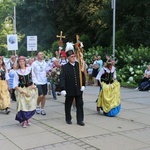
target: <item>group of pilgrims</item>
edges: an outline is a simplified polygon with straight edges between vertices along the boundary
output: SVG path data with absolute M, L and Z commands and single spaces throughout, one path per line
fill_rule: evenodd
M 82 94 L 86 87 L 86 83 L 87 77 L 85 63 L 82 54 L 84 55 L 83 50 L 79 56 L 72 43 L 68 43 L 65 50 L 59 50 L 57 54 L 60 54 L 58 59 L 58 55 L 52 58 L 48 61 L 45 61 L 44 56 L 42 51 L 37 51 L 37 52 L 34 58 L 27 59 L 26 57 L 22 56 L 19 57 L 16 55 L 11 56 L 10 61 L 6 62 L 4 60 L 4 56 L 0 56 L 0 111 L 5 114 L 9 114 L 11 109 L 11 101 L 16 101 L 16 115 L 15 120 L 19 121 L 19 122 L 24 129 L 31 124 L 31 118 L 35 113 L 37 114 L 46 115 L 45 109 L 46 97 L 48 90 L 48 83 L 51 83 L 52 94 L 55 101 L 57 98 L 56 90 L 60 95 L 65 96 L 65 118 L 67 124 L 72 124 L 71 120 L 71 116 L 70 109 L 74 98 L 75 99 L 77 111 L 77 124 L 83 126 L 84 126 L 83 120 L 84 116 L 83 109 L 83 101 Z M 98 113 L 103 114 L 107 116 L 116 116 L 120 111 L 121 106 L 120 97 L 120 85 L 116 77 L 116 70 L 114 62 L 111 58 L 106 61 L 105 65 L 99 72 L 96 78 L 100 83 L 100 88 L 96 105 Z M 80 78 L 80 72 L 82 72 L 82 79 Z M 82 68 L 78 65 L 85 65 Z M 73 73 L 71 70 L 73 65 Z M 82 85 L 80 84 L 81 79 L 82 81 Z M 73 58 L 76 61 L 72 61 Z

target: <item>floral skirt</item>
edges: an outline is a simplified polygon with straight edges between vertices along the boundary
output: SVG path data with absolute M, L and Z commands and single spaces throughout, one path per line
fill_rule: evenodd
M 7 84 L 5 80 L 0 80 L 0 110 L 2 110 L 6 108 L 10 108 L 10 94 L 9 93 Z
M 36 87 L 36 89 L 32 89 L 29 87 L 23 87 L 22 90 L 24 93 L 25 94 L 21 94 L 18 90 L 15 91 L 17 103 L 17 108 L 16 121 L 17 119 L 20 123 L 31 118 L 35 113 L 35 110 L 37 105 L 38 91 Z

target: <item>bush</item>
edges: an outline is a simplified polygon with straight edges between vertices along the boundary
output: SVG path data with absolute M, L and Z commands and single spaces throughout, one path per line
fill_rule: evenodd
M 120 68 L 124 67 L 126 65 L 130 66 L 137 65 L 137 66 L 139 65 L 141 66 L 145 64 L 148 64 L 150 60 L 149 58 L 150 54 L 150 48 L 148 47 L 143 47 L 142 45 L 137 49 L 136 49 L 132 47 L 128 46 L 124 47 L 118 47 L 116 51 L 116 57 L 118 64 L 117 62 L 117 67 Z
M 127 85 L 133 85 L 137 86 L 140 81 L 141 80 L 143 75 L 146 68 L 146 66 L 144 65 L 142 66 L 138 65 L 138 66 L 136 65 L 132 66 L 134 65 L 130 66 L 127 65 L 122 68 L 120 69 L 117 69 L 117 79 L 122 83 L 120 84 Z
M 53 53 L 49 50 L 44 50 L 43 52 L 45 60 L 47 60 L 45 61 L 51 60 L 49 59 L 53 57 Z
M 150 48 L 148 47 L 144 47 L 141 45 L 140 47 L 136 49 L 130 46 L 120 47 L 119 46 L 115 52 L 116 60 L 117 78 L 121 83 L 121 85 L 126 86 L 133 87 L 137 86 L 140 81 L 142 78 L 145 70 L 149 64 L 150 62 L 150 57 L 149 59 L 150 53 Z M 113 51 L 109 48 L 104 48 L 100 46 L 95 47 L 89 48 L 87 52 L 84 52 L 84 57 L 87 64 L 93 63 L 93 56 L 98 55 L 100 55 L 101 56 L 103 61 L 107 60 L 106 59 L 105 56 L 106 54 L 110 55 L 112 52 Z
M 143 47 L 142 45 L 137 49 L 133 48 L 129 46 L 120 48 L 121 49 L 117 50 L 116 51 L 117 65 L 116 63 L 117 70 L 118 80 L 122 82 L 123 83 L 131 84 L 136 85 L 139 83 L 143 75 L 146 68 L 149 63 L 150 49 L 149 47 Z
M 84 58 L 87 64 L 91 64 L 92 63 L 93 65 L 93 56 L 97 55 L 95 56 L 101 56 L 102 60 L 105 61 L 106 60 L 105 56 L 108 55 L 110 55 L 110 48 L 104 48 L 100 46 L 95 47 L 89 48 L 87 52 L 84 52 Z

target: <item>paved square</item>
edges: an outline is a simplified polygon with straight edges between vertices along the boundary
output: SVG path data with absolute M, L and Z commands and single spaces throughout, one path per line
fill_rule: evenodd
M 84 109 L 85 119 L 84 117 L 85 126 L 78 126 L 76 122 L 76 112 L 72 107 L 72 120 L 73 124 L 71 125 L 66 124 L 65 120 L 64 111 L 64 104 L 65 98 L 62 96 L 58 96 L 57 100 L 53 100 L 52 95 L 47 95 L 47 98 L 45 110 L 47 114 L 46 116 L 39 115 L 35 114 L 31 120 L 32 121 L 32 125 L 26 128 L 22 128 L 19 123 L 15 121 L 16 107 L 16 102 L 11 104 L 11 113 L 7 115 L 0 111 L 0 149 L 5 150 L 70 150 L 68 149 L 75 150 L 150 150 L 150 92 L 141 92 L 126 88 L 121 88 L 121 100 L 122 108 L 120 113 L 115 117 L 107 117 L 102 114 L 97 114 L 96 109 L 96 105 L 95 101 L 97 98 L 99 90 L 99 87 L 87 86 L 84 95 Z

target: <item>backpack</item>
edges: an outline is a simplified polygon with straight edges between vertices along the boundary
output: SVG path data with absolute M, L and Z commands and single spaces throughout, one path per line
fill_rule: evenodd
M 150 80 L 143 82 L 140 84 L 138 89 L 140 90 L 138 91 L 145 91 L 150 89 Z

